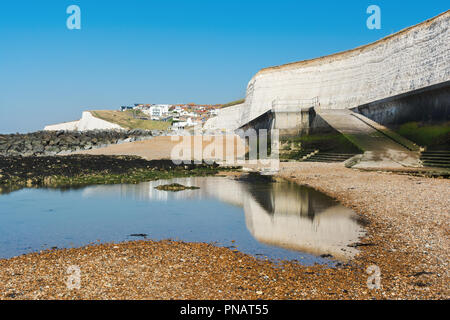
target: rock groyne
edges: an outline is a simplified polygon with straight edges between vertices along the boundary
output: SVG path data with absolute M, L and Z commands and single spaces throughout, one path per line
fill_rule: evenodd
M 126 131 L 102 130 L 94 130 L 81 132 L 75 131 L 62 131 L 41 131 L 25 134 L 6 134 L 0 135 L 0 155 L 7 156 L 43 156 L 62 155 L 77 151 L 93 149 L 107 146 L 113 144 L 146 140 L 161 133 L 157 131 L 135 130 Z

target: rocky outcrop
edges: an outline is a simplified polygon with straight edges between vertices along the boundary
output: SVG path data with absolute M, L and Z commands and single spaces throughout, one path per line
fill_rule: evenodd
M 126 131 L 101 130 L 83 131 L 85 132 L 72 131 L 61 131 L 42 131 L 26 134 L 14 134 L 0 135 L 0 155 L 9 156 L 28 156 L 59 155 L 67 154 L 73 151 L 87 150 L 106 146 L 108 145 L 149 139 L 153 136 L 161 134 L 157 131 L 136 130 Z

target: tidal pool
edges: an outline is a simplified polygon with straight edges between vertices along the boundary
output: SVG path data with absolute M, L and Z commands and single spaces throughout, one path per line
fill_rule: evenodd
M 68 190 L 42 189 L 25 189 L 0 196 L 0 258 L 6 258 L 54 247 L 62 248 L 77 247 L 96 242 L 118 242 L 146 238 L 154 240 L 171 239 L 192 242 L 205 242 L 232 248 L 262 258 L 290 260 L 297 260 L 303 264 L 330 263 L 329 259 L 320 255 L 332 255 L 335 259 L 346 261 L 358 251 L 348 245 L 357 241 L 365 233 L 352 210 L 346 208 L 320 192 L 288 182 L 268 182 L 242 181 L 227 177 L 192 177 L 146 182 L 135 185 L 100 185 Z M 189 186 L 197 186 L 201 189 L 172 192 L 156 190 L 156 185 L 177 183 Z

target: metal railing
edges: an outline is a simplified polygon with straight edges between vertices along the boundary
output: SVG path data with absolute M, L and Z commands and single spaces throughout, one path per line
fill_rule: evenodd
M 282 112 L 297 112 L 301 109 L 303 108 L 318 107 L 320 106 L 319 97 L 315 97 L 311 99 L 289 100 L 278 99 L 273 100 L 272 105 L 272 110 Z

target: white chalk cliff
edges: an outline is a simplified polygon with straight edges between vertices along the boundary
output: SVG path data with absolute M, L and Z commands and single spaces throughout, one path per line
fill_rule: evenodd
M 49 125 L 44 128 L 45 131 L 57 131 L 61 130 L 74 131 L 78 131 L 101 130 L 114 130 L 112 129 L 118 130 L 125 129 L 120 126 L 116 124 L 94 117 L 90 112 L 87 111 L 82 113 L 82 117 L 80 120 L 52 125 Z

